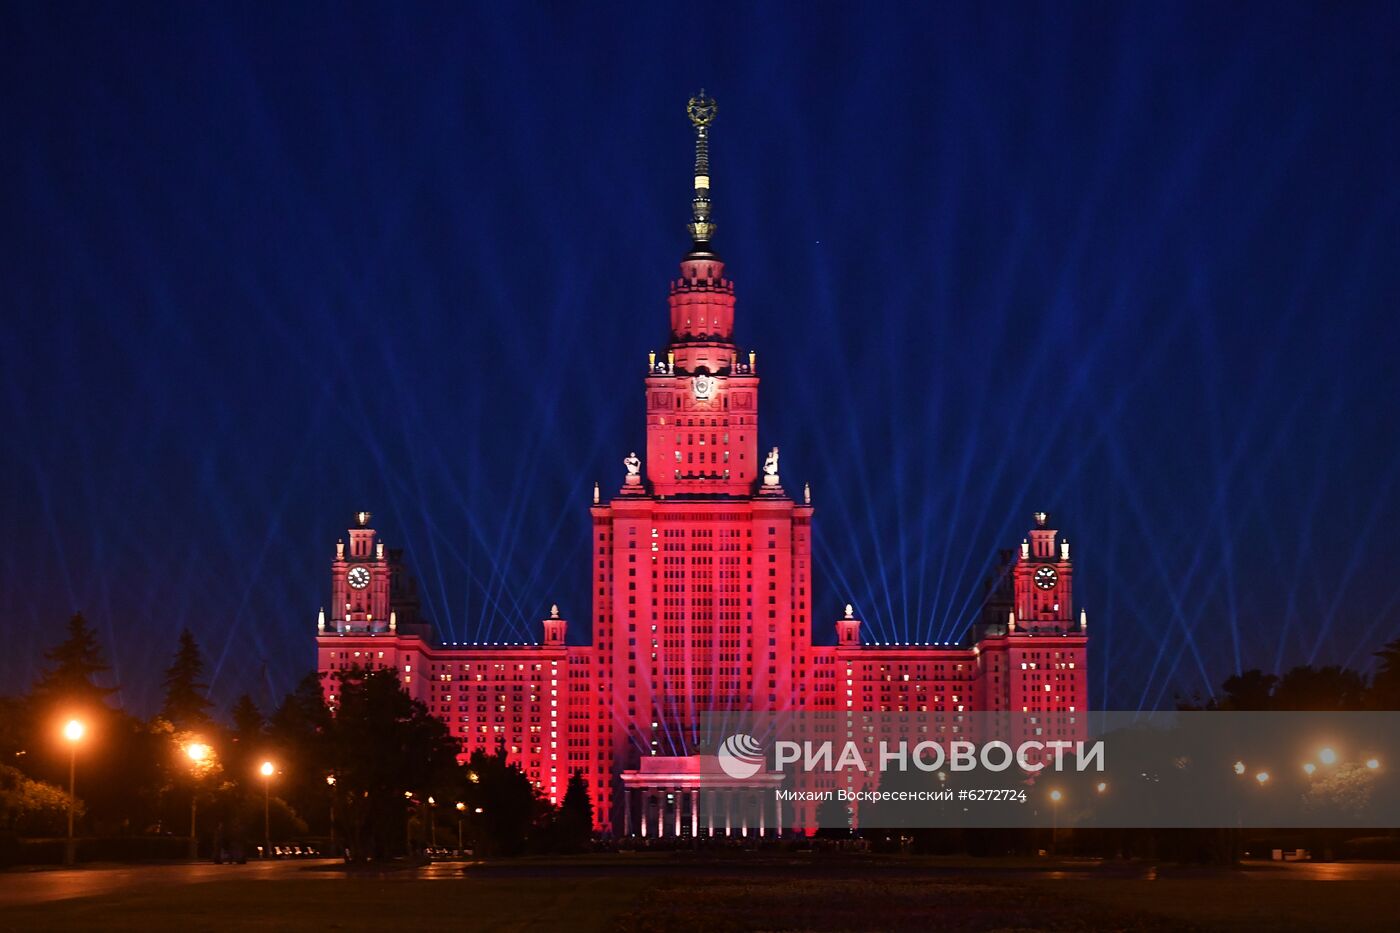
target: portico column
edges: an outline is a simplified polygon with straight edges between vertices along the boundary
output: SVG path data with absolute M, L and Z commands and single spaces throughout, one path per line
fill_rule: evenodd
M 678 839 L 682 834 L 682 819 L 683 797 L 684 792 L 679 786 L 675 787 L 673 796 L 675 805 L 674 828 L 674 834 Z
M 727 789 L 722 791 L 725 803 L 725 836 L 728 837 L 732 835 L 732 792 Z
M 640 794 L 641 814 L 641 837 L 646 838 L 648 834 L 648 795 L 644 788 Z
M 625 838 L 631 835 L 632 828 L 631 811 L 631 801 L 632 793 L 631 788 L 624 787 L 623 791 L 624 803 L 624 825 L 622 835 Z
M 759 827 L 758 834 L 761 839 L 765 836 L 766 800 L 762 789 L 756 793 L 759 811 Z
M 717 805 L 717 791 L 712 790 L 708 796 L 708 801 L 706 806 L 707 814 L 708 837 L 714 837 L 714 811 Z
M 698 837 L 698 820 L 699 792 L 699 788 L 693 788 L 688 791 L 691 804 L 691 835 L 693 839 Z
M 781 838 L 783 830 L 781 800 L 775 789 L 775 825 L 776 836 Z

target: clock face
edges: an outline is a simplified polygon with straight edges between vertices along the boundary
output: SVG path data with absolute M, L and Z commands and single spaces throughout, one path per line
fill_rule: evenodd
M 356 589 L 363 589 L 368 586 L 371 578 L 370 571 L 366 568 L 361 566 L 357 566 L 350 569 L 347 575 L 347 580 L 350 586 Z
M 714 396 L 716 385 L 716 380 L 712 377 L 703 373 L 694 377 L 692 385 L 694 397 L 699 400 L 706 400 L 710 399 Z
M 1034 580 L 1037 587 L 1044 590 L 1048 590 L 1056 587 L 1058 575 L 1057 572 L 1053 567 L 1047 566 L 1043 566 L 1036 571 L 1034 575 Z

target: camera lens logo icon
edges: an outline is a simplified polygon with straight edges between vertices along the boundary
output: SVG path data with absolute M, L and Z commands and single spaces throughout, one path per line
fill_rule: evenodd
M 738 733 L 727 738 L 719 748 L 717 756 L 721 769 L 730 777 L 736 779 L 747 779 L 761 770 L 764 764 L 762 747 L 758 741 L 748 734 Z

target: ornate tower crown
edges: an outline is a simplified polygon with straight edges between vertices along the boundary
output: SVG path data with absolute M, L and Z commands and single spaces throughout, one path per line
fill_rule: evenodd
M 687 225 L 695 245 L 694 252 L 710 252 L 708 247 L 716 228 L 710 218 L 711 208 L 709 195 L 710 177 L 708 158 L 708 143 L 709 129 L 717 114 L 717 103 L 702 90 L 688 101 L 687 113 L 696 133 L 696 148 L 691 222 Z

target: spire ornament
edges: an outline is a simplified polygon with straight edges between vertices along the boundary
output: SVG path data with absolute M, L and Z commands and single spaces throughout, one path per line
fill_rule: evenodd
M 692 221 L 687 225 L 698 251 L 708 251 L 708 245 L 716 229 L 710 218 L 711 205 L 709 196 L 710 178 L 708 154 L 709 129 L 717 114 L 717 103 L 702 90 L 690 99 L 687 106 L 687 113 L 696 133 L 694 180 L 694 191 L 692 201 Z

